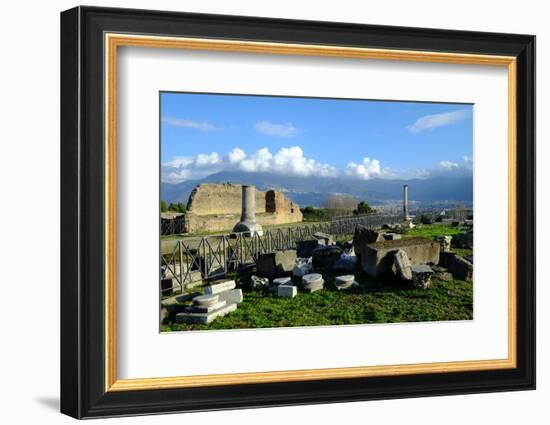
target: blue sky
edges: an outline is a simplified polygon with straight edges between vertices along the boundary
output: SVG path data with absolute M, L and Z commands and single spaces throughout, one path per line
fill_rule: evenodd
M 227 169 L 235 169 L 247 172 L 271 172 L 292 175 L 338 176 L 361 179 L 426 177 L 435 173 L 467 172 L 472 167 L 473 131 L 473 105 L 324 99 L 178 93 L 161 93 L 161 147 L 162 181 L 175 183 L 198 178 Z

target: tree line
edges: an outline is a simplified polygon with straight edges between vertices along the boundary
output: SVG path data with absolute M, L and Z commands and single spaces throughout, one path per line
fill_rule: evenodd
M 304 221 L 328 221 L 336 217 L 341 216 L 371 214 L 376 213 L 376 210 L 369 205 L 367 201 L 362 201 L 358 202 L 357 198 L 347 195 L 331 195 L 324 200 L 322 208 L 316 208 L 309 206 L 302 208 L 301 209 Z
M 167 202 L 163 200 L 161 200 L 161 206 L 160 204 L 161 212 L 168 212 L 185 213 L 186 211 L 186 205 L 180 202 L 167 204 Z

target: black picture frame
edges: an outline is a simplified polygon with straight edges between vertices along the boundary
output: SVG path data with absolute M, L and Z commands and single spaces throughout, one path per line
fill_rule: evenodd
M 322 403 L 535 389 L 535 37 L 531 35 L 474 32 L 246 17 L 90 7 L 77 7 L 61 13 L 61 412 L 76 418 L 82 418 Z M 104 194 L 105 155 L 103 142 L 104 130 L 104 32 L 129 33 L 322 45 L 514 56 L 517 60 L 517 367 L 512 369 L 288 382 L 132 391 L 105 392 L 104 296 L 105 244 Z

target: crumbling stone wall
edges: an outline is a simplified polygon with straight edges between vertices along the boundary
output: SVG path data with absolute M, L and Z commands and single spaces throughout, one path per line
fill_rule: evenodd
M 187 211 L 198 215 L 225 214 L 241 214 L 242 202 L 242 185 L 230 184 L 229 183 L 219 184 L 204 183 L 198 185 L 190 194 Z M 266 192 L 256 191 L 255 213 L 258 214 L 266 212 Z
M 242 185 L 225 183 L 225 184 L 204 183 L 197 186 L 190 195 L 185 218 L 185 230 L 189 233 L 217 232 L 230 231 L 236 223 L 240 220 L 242 204 Z M 265 192 L 256 190 L 255 210 L 256 214 L 256 220 L 260 225 L 265 226 L 301 222 L 302 216 L 299 206 L 286 198 L 283 193 L 272 190 Z

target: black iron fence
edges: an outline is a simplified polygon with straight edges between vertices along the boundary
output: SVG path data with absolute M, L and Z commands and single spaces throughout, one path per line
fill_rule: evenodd
M 297 243 L 304 240 L 313 238 L 315 233 L 320 232 L 336 236 L 353 235 L 356 225 L 362 225 L 374 228 L 384 224 L 398 223 L 402 216 L 375 214 L 360 216 L 342 217 L 329 222 L 314 223 L 305 225 L 266 230 L 261 234 L 257 233 L 251 236 L 241 233 L 178 239 L 169 252 L 161 254 L 161 278 L 172 278 L 181 292 L 186 286 L 198 280 L 215 278 L 224 276 L 227 272 L 253 266 L 261 254 L 283 250 L 296 249 Z

